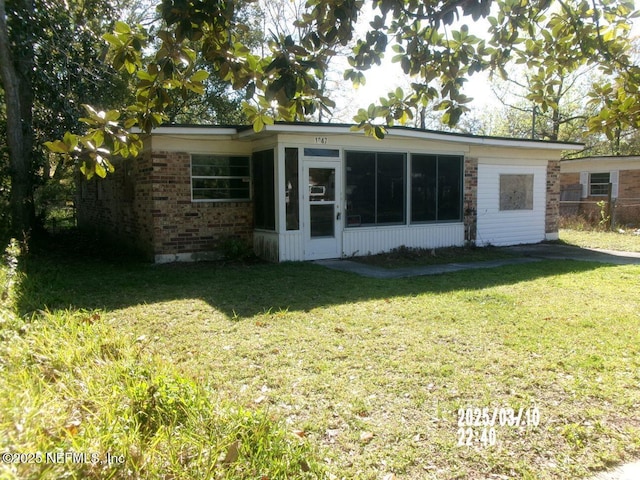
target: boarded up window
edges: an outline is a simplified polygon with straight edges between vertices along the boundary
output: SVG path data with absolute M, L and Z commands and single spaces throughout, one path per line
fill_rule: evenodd
M 500 210 L 533 210 L 533 192 L 534 174 L 502 174 L 500 177 Z

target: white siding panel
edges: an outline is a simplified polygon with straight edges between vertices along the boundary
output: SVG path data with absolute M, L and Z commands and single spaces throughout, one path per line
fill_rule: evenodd
M 279 241 L 280 256 L 279 261 L 300 261 L 304 260 L 304 237 L 302 231 L 294 231 L 281 234 Z
M 453 223 L 449 224 L 438 224 L 365 228 L 346 228 L 343 233 L 343 256 L 360 256 L 385 252 L 401 246 L 416 248 L 437 248 L 451 246 L 460 246 L 464 244 L 464 227 L 462 223 Z
M 254 251 L 259 257 L 272 262 L 279 262 L 279 254 L 278 249 L 279 239 L 278 234 L 274 232 L 254 231 L 253 242 Z
M 535 243 L 545 240 L 546 179 L 546 168 L 539 166 L 515 166 L 480 164 L 478 168 L 477 230 L 477 244 L 482 245 L 493 245 L 497 246 L 512 245 L 527 243 Z M 534 174 L 533 197 L 533 210 L 518 210 L 500 211 L 499 207 L 500 199 L 500 174 Z

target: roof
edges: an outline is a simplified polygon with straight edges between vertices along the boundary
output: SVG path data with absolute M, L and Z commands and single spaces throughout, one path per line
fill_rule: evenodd
M 601 161 L 607 163 L 621 161 L 640 162 L 640 155 L 622 155 L 616 156 L 612 155 L 610 156 L 588 156 L 576 158 L 573 158 L 562 160 L 563 163 L 576 163 L 590 161 Z
M 640 170 L 640 156 L 635 155 L 631 156 L 590 156 L 578 158 L 573 158 L 560 161 L 561 172 L 566 173 L 589 172 L 597 172 L 619 170 L 619 171 L 628 170 Z
M 303 133 L 315 135 L 363 135 L 363 132 L 353 132 L 354 124 L 321 123 L 315 122 L 277 122 L 273 125 L 266 125 L 261 132 L 255 132 L 251 125 L 199 125 L 177 124 L 162 126 L 153 131 L 151 135 L 228 135 L 247 139 L 278 134 L 293 133 Z M 386 127 L 388 136 L 453 142 L 478 145 L 560 150 L 580 150 L 584 148 L 584 144 L 580 143 L 551 141 L 466 134 L 454 132 L 447 132 L 401 126 Z

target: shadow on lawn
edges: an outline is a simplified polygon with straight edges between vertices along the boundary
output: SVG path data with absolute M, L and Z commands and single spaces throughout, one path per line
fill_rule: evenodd
M 68 250 L 53 247 L 31 253 L 21 263 L 23 275 L 18 294 L 18 308 L 23 315 L 41 309 L 75 308 L 80 309 L 114 309 L 143 304 L 190 299 L 202 299 L 231 318 L 243 318 L 271 310 L 307 311 L 314 308 L 373 299 L 381 299 L 422 294 L 427 292 L 440 293 L 463 290 L 477 290 L 502 285 L 508 285 L 539 278 L 612 267 L 606 264 L 566 260 L 543 261 L 521 265 L 515 265 L 483 270 L 471 270 L 448 274 L 392 280 L 381 280 L 361 277 L 354 274 L 335 271 L 309 263 L 261 264 L 251 265 L 221 265 L 212 263 L 153 265 L 128 259 L 100 258 L 90 254 L 70 254 Z

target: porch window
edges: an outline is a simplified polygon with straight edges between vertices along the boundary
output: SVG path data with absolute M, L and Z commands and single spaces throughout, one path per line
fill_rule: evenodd
M 250 157 L 238 156 L 205 155 L 195 154 L 191 156 L 191 184 L 193 201 L 241 201 L 250 199 Z
M 461 220 L 463 160 L 461 156 L 412 154 L 411 159 L 411 223 L 417 223 L 457 221 Z
M 402 153 L 346 152 L 347 218 L 347 227 L 402 224 L 406 222 L 406 200 L 406 155 Z
M 299 173 L 298 148 L 285 148 L 285 181 L 286 225 L 286 231 L 299 230 Z
M 274 150 L 266 150 L 259 152 L 255 152 L 252 157 L 253 177 L 254 222 L 255 228 L 259 229 L 275 231 L 275 201 Z
M 609 171 L 605 173 L 591 173 L 589 180 L 589 192 L 590 196 L 607 196 L 609 192 L 610 175 Z

